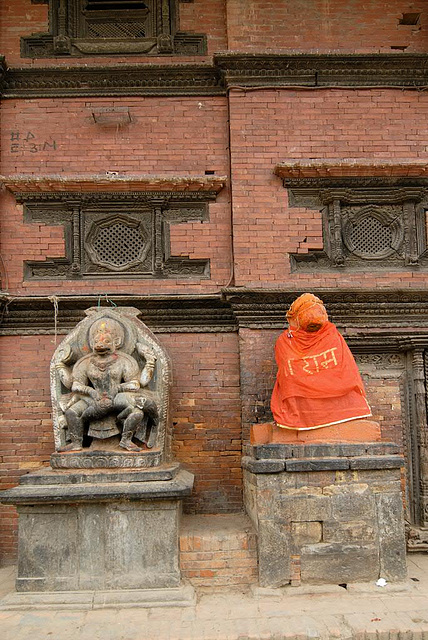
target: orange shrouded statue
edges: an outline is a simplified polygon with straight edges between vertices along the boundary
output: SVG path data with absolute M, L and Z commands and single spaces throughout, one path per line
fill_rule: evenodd
M 289 330 L 282 333 L 276 343 L 275 354 L 278 370 L 277 377 L 271 400 L 271 406 L 276 428 L 304 431 L 317 429 L 370 417 L 371 411 L 366 399 L 364 388 L 356 363 L 346 343 L 334 324 L 329 322 L 326 310 L 321 300 L 312 294 L 306 293 L 297 298 L 291 306 L 287 314 Z

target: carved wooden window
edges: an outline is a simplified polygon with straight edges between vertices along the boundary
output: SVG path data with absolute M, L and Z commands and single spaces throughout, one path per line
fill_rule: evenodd
M 428 267 L 427 237 L 425 219 L 425 210 L 428 204 L 428 190 L 416 187 L 354 188 L 307 189 L 299 188 L 290 188 L 290 205 L 314 208 L 322 211 L 324 250 L 311 250 L 307 253 L 291 254 L 292 267 L 296 270 L 326 270 L 337 267 L 363 271 L 369 269 L 399 269 L 413 267 Z
M 21 56 L 31 58 L 64 56 L 123 55 L 131 54 L 150 55 L 174 54 L 193 55 L 202 55 L 206 53 L 206 36 L 202 34 L 180 32 L 178 25 L 178 4 L 181 0 L 46 0 L 49 4 L 49 33 L 35 34 L 21 39 Z
M 117 278 L 167 278 L 184 277 L 209 278 L 209 259 L 193 259 L 189 257 L 171 255 L 170 240 L 170 225 L 193 221 L 208 221 L 208 201 L 214 199 L 216 194 L 212 192 L 194 192 L 185 195 L 177 192 L 91 193 L 30 193 L 17 193 L 17 201 L 24 203 L 24 220 L 29 223 L 41 223 L 49 225 L 63 225 L 65 230 L 66 257 L 50 257 L 45 260 L 25 262 L 24 279 Z
M 84 37 L 95 38 L 145 38 L 154 36 L 153 1 L 142 2 L 141 0 L 87 0 L 80 15 L 82 23 L 81 29 Z
M 150 225 L 150 221 L 139 220 L 137 216 L 132 217 L 125 215 L 112 215 L 97 221 L 89 221 L 89 230 L 85 239 L 85 249 L 92 264 L 104 268 L 109 271 L 125 271 L 135 267 L 142 271 L 150 272 L 152 259 Z

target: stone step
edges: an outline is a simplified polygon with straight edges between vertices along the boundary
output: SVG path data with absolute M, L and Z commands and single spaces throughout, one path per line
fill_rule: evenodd
M 248 517 L 243 514 L 225 514 L 223 515 L 186 515 L 182 517 L 180 540 L 180 561 L 182 577 L 188 580 L 194 587 L 209 587 L 242 586 L 254 584 L 258 581 L 257 568 L 257 556 L 256 533 Z

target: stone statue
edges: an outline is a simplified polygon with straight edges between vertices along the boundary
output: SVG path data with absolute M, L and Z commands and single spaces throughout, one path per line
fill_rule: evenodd
M 279 336 L 275 346 L 275 357 L 278 368 L 276 380 L 271 399 L 271 408 L 274 422 L 251 425 L 251 440 L 253 444 L 322 441 L 353 441 L 360 442 L 381 440 L 380 427 L 378 423 L 368 419 L 371 415 L 362 380 L 356 363 L 344 339 L 334 324 L 329 321 L 326 310 L 321 300 L 313 294 L 305 293 L 294 301 L 287 313 L 288 329 Z
M 170 371 L 169 360 L 151 332 L 137 318 L 139 311 L 127 308 L 110 309 L 103 308 L 87 310 L 88 318 L 80 323 L 55 351 L 51 367 L 52 395 L 56 449 L 60 453 L 87 451 L 93 441 L 97 443 L 97 450 L 114 437 L 120 435 L 118 448 L 133 453 L 140 453 L 160 446 L 165 439 Z
M 278 367 L 277 377 L 271 400 L 271 408 L 277 427 L 288 429 L 315 429 L 371 416 L 371 411 L 366 399 L 364 388 L 358 368 L 346 343 L 334 324 L 330 323 L 322 300 L 311 294 L 306 293 L 295 300 L 287 313 L 289 328 L 279 337 L 275 346 L 275 356 Z

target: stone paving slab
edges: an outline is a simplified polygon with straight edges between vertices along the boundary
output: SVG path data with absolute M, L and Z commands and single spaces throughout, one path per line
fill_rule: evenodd
M 89 610 L 112 608 L 126 608 L 185 607 L 194 605 L 196 601 L 194 588 L 190 585 L 183 585 L 179 587 L 164 589 L 92 591 L 37 592 L 8 593 L 0 602 L 0 611 L 7 610 L 44 610 L 48 609 Z
M 409 582 L 401 585 L 388 585 L 383 588 L 372 585 L 359 585 L 354 589 L 334 588 L 308 590 L 287 588 L 274 593 L 257 593 L 257 589 L 249 590 L 222 590 L 198 589 L 197 600 L 192 606 L 184 607 L 177 606 L 124 608 L 105 603 L 105 608 L 95 608 L 68 610 L 60 607 L 43 611 L 29 609 L 0 611 L 0 640 L 320 640 L 428 640 L 428 554 L 413 554 L 408 557 Z M 0 570 L 0 594 L 8 593 L 13 585 L 13 570 L 7 568 Z

